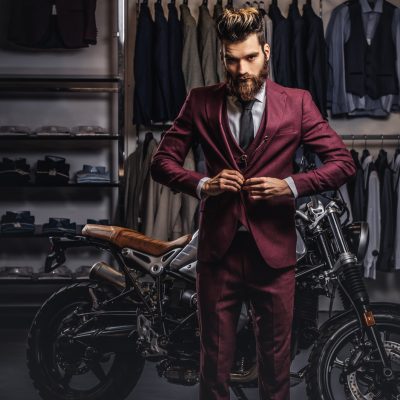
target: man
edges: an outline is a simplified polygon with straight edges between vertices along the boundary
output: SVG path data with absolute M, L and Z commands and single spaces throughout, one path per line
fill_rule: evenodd
M 308 91 L 283 87 L 267 79 L 270 48 L 265 42 L 262 18 L 255 8 L 235 10 L 225 10 L 216 22 L 218 35 L 222 43 L 222 54 L 227 76 L 225 83 L 191 90 L 173 126 L 166 132 L 152 161 L 151 172 L 154 179 L 176 190 L 201 198 L 197 272 L 198 309 L 201 338 L 200 370 L 200 400 L 229 400 L 229 375 L 234 358 L 236 326 L 243 299 L 249 299 L 253 313 L 256 338 L 260 399 L 289 399 L 290 338 L 293 309 L 295 252 L 296 243 L 294 197 L 340 187 L 356 171 L 351 157 L 343 142 L 322 117 Z M 301 142 L 307 143 L 320 157 L 325 165 L 314 171 L 293 174 L 292 158 Z M 182 166 L 186 155 L 194 141 L 199 141 L 204 151 L 209 178 L 197 172 L 185 170 Z

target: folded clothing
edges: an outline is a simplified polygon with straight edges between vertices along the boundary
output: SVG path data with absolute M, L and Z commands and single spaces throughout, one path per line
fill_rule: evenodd
M 14 233 L 18 234 L 25 233 L 33 233 L 35 230 L 35 224 L 34 226 L 35 216 L 31 215 L 29 211 L 24 211 L 16 213 L 10 211 L 6 211 L 6 213 L 1 217 L 1 221 L 0 228 L 1 233 L 5 233 L 10 234 Z
M 72 272 L 67 266 L 63 265 L 49 272 L 44 272 L 44 268 L 40 269 L 38 275 L 37 273 L 37 277 L 39 280 L 51 278 L 52 279 L 72 279 L 73 275 L 72 276 Z
M 42 126 L 34 130 L 35 135 L 44 135 L 42 136 L 49 135 L 68 135 L 72 134 L 70 128 L 62 126 L 51 125 L 47 126 Z
M 20 125 L 3 125 L 5 126 L 0 126 L 0 135 L 27 135 L 31 134 L 31 130 L 29 127 Z
M 29 266 L 7 266 L 5 267 L 1 267 L 0 270 L 0 279 L 32 279 L 34 274 L 33 272 L 33 268 Z
M 72 133 L 78 136 L 81 135 L 89 135 L 106 134 L 107 132 L 105 129 L 99 126 L 89 125 L 81 125 L 77 126 L 74 126 L 71 130 Z
M 102 166 L 83 165 L 83 170 L 76 172 L 76 183 L 110 183 L 110 172 L 106 171 L 106 167 Z
M 28 183 L 30 180 L 30 166 L 26 162 L 26 158 L 21 158 L 14 160 L 7 158 L 3 158 L 3 160 L 0 164 L 0 184 L 18 185 L 19 184 Z
M 65 162 L 65 158 L 56 156 L 45 156 L 45 160 L 40 160 L 37 162 L 37 166 L 35 174 L 36 178 L 36 183 L 41 184 L 64 184 L 69 182 L 69 173 L 70 165 Z
M 44 224 L 42 229 L 43 233 L 57 234 L 62 233 L 67 233 L 76 234 L 76 223 L 74 222 L 70 222 L 70 219 L 66 218 L 49 218 L 49 222 L 45 224 Z

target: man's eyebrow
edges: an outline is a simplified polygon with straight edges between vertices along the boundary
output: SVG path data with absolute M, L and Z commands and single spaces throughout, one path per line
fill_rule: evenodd
M 238 60 L 238 58 L 233 56 L 228 53 L 226 53 L 225 56 L 225 58 L 233 60 Z M 258 56 L 259 52 L 257 51 L 258 52 L 253 52 L 248 54 L 243 57 L 244 58 L 250 57 L 253 56 Z

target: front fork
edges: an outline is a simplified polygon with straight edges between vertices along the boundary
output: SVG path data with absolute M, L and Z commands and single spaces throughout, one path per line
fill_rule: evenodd
M 355 255 L 350 252 L 342 231 L 338 213 L 334 208 L 328 210 L 327 217 L 336 241 L 340 255 L 338 260 L 334 266 L 330 265 L 333 272 L 338 273 L 338 279 L 350 301 L 353 305 L 360 321 L 362 330 L 365 331 L 370 340 L 374 343 L 381 359 L 383 367 L 383 378 L 388 382 L 394 382 L 394 376 L 389 358 L 385 350 L 382 339 L 377 330 L 373 313 L 370 306 L 370 301 L 368 296 L 360 269 L 356 263 L 357 261 Z M 326 238 L 321 231 L 318 236 L 319 242 L 327 260 L 332 260 Z

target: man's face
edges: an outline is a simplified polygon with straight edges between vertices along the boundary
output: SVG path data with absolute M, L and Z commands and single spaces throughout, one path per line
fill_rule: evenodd
M 264 53 L 259 41 L 256 33 L 250 35 L 243 41 L 234 43 L 223 41 L 222 46 L 222 55 L 224 64 L 226 69 L 228 89 L 230 90 L 231 94 L 235 95 L 245 101 L 253 99 L 255 95 L 259 90 L 267 77 L 268 71 L 268 62 L 270 54 L 270 49 L 268 44 L 264 44 Z

